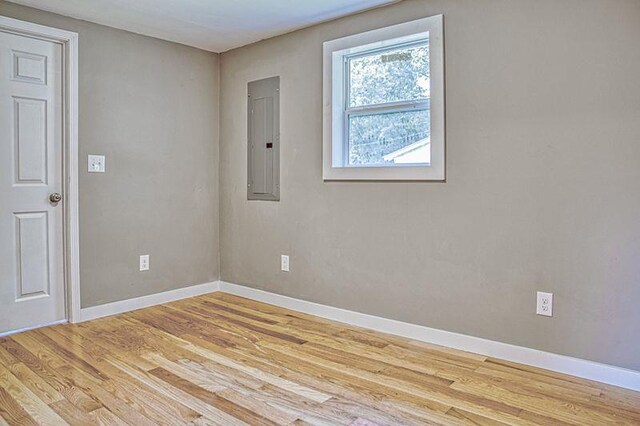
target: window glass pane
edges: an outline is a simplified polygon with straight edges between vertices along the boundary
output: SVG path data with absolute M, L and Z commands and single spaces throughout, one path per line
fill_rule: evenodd
M 349 58 L 349 75 L 350 81 L 348 106 L 354 107 L 392 102 L 422 99 L 429 97 L 429 57 L 428 42 L 422 44 L 374 53 L 366 56 Z
M 390 166 L 402 164 L 430 163 L 430 115 L 429 110 L 412 110 L 408 111 L 350 116 L 348 125 L 349 131 L 349 138 L 348 161 L 349 165 L 379 165 Z

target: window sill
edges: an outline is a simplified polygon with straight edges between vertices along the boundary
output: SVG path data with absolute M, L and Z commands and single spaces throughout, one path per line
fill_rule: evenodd
M 443 167 L 430 166 L 419 166 L 365 167 L 330 167 L 324 169 L 323 178 L 324 181 L 429 181 L 442 182 L 446 181 Z

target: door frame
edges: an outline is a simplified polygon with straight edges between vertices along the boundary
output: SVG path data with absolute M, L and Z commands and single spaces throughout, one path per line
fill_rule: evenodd
M 78 181 L 79 173 L 78 150 L 78 34 L 73 32 L 45 26 L 15 19 L 0 15 L 0 31 L 53 42 L 62 45 L 63 75 L 63 160 L 62 166 L 63 176 L 63 250 L 64 288 L 66 304 L 66 317 L 69 322 L 77 322 L 81 321 L 80 311 L 81 307 L 80 296 L 79 251 L 79 204 Z

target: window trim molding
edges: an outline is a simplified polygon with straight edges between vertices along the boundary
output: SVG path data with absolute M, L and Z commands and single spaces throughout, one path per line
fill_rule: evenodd
M 443 14 L 429 17 L 345 37 L 323 43 L 323 181 L 346 180 L 445 181 L 445 127 Z M 406 38 L 407 43 L 419 39 L 429 31 L 430 70 L 430 113 L 431 127 L 430 131 L 431 145 L 431 166 L 411 165 L 385 166 L 346 166 L 334 167 L 334 158 L 339 158 L 344 161 L 345 134 L 346 128 L 344 121 L 346 103 L 346 88 L 342 77 L 346 71 L 344 58 L 356 54 L 360 51 L 370 51 L 376 48 L 382 49 L 394 45 L 399 38 Z M 341 141 L 334 144 L 334 140 Z

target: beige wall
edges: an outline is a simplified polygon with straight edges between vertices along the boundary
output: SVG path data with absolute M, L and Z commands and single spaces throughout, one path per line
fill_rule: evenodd
M 225 280 L 338 307 L 640 370 L 640 98 L 640 1 L 527 0 L 407 0 L 396 5 L 313 27 L 225 53 L 221 57 L 221 277 Z M 448 183 L 323 183 L 321 176 L 322 101 L 321 46 L 325 40 L 440 13 L 445 15 Z M 281 75 L 281 202 L 246 201 L 246 82 L 274 75 Z M 536 289 L 555 293 L 555 314 L 552 319 L 534 315 Z M 291 255 L 291 273 L 279 272 L 279 254 Z
M 27 8 L 0 1 L 0 14 L 79 33 L 79 74 L 80 212 L 81 292 L 82 306 L 87 307 L 211 281 L 218 280 L 218 99 L 219 67 L 217 55 L 192 48 Z M 87 154 L 105 154 L 106 158 L 106 174 L 87 174 L 86 169 Z M 138 259 L 140 254 L 150 254 L 150 272 L 138 272 Z

